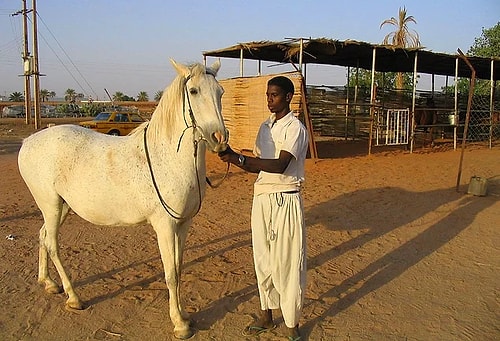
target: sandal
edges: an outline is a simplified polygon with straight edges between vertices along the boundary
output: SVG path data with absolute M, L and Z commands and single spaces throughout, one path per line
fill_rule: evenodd
M 271 327 L 260 326 L 254 325 L 248 325 L 242 332 L 242 334 L 245 336 L 256 336 L 262 334 L 262 333 L 270 331 L 276 328 L 277 327 L 276 325 L 272 325 Z
M 293 337 L 295 336 L 289 336 L 287 337 L 289 341 L 299 341 L 301 340 L 301 336 Z

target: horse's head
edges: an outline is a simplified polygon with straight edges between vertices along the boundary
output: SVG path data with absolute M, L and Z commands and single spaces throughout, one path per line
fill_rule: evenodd
M 220 67 L 220 61 L 218 60 L 210 67 L 205 68 L 202 64 L 195 64 L 189 67 L 170 60 L 179 75 L 184 78 L 184 103 L 183 107 L 186 124 L 193 127 L 195 134 L 198 134 L 197 138 L 206 142 L 208 149 L 214 152 L 224 151 L 227 147 L 228 137 L 228 132 L 225 127 L 222 115 L 222 106 L 221 99 L 224 92 L 223 88 L 217 81 L 215 77 Z

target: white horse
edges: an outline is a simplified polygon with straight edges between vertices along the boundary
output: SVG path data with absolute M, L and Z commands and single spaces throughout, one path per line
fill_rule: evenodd
M 36 133 L 24 140 L 18 156 L 19 170 L 43 215 L 44 223 L 40 230 L 39 265 L 38 282 L 45 284 L 45 290 L 50 293 L 60 293 L 61 289 L 48 274 L 48 255 L 54 264 L 61 279 L 63 290 L 68 295 L 67 306 L 74 309 L 83 309 L 83 305 L 76 293 L 59 257 L 58 232 L 70 209 L 89 222 L 99 225 L 132 225 L 146 222 L 150 223 L 156 232 L 167 284 L 169 291 L 170 317 L 174 325 L 174 336 L 183 339 L 193 336 L 188 316 L 183 310 L 180 300 L 180 278 L 183 250 L 187 233 L 193 217 L 198 213 L 205 193 L 206 166 L 205 155 L 207 148 L 213 152 L 226 150 L 228 135 L 221 113 L 221 100 L 223 89 L 215 78 L 220 65 L 219 60 L 207 69 L 202 64 L 182 65 L 170 60 L 178 74 L 172 83 L 164 92 L 160 101 L 149 122 L 145 122 L 128 136 L 120 137 L 106 135 L 74 125 L 63 125 L 51 127 Z

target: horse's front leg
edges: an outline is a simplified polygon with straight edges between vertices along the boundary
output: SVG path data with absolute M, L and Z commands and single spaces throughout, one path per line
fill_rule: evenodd
M 169 309 L 170 317 L 174 326 L 174 337 L 181 339 L 186 339 L 191 337 L 194 333 L 190 326 L 190 322 L 187 315 L 183 309 L 180 300 L 180 286 L 181 268 L 183 256 L 184 243 L 186 238 L 187 232 L 190 222 L 186 222 L 181 224 L 175 224 L 172 220 L 169 224 L 153 225 L 157 235 L 159 248 L 164 268 L 166 283 L 169 290 Z

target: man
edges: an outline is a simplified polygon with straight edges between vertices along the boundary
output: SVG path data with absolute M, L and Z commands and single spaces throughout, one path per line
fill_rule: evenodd
M 281 309 L 289 340 L 300 340 L 299 324 L 305 290 L 306 274 L 306 237 L 302 198 L 300 192 L 304 178 L 304 165 L 307 152 L 308 140 L 307 130 L 289 108 L 294 92 L 294 85 L 288 77 L 278 76 L 268 80 L 266 95 L 268 107 L 271 113 L 271 117 L 261 124 L 255 143 L 254 152 L 255 158 L 236 153 L 229 146 L 226 151 L 219 154 L 221 161 L 233 163 L 247 172 L 259 173 L 254 186 L 254 194 L 251 217 L 252 238 L 254 262 L 261 306 L 258 319 L 244 329 L 243 335 L 257 335 L 275 328 L 272 315 L 272 309 Z

